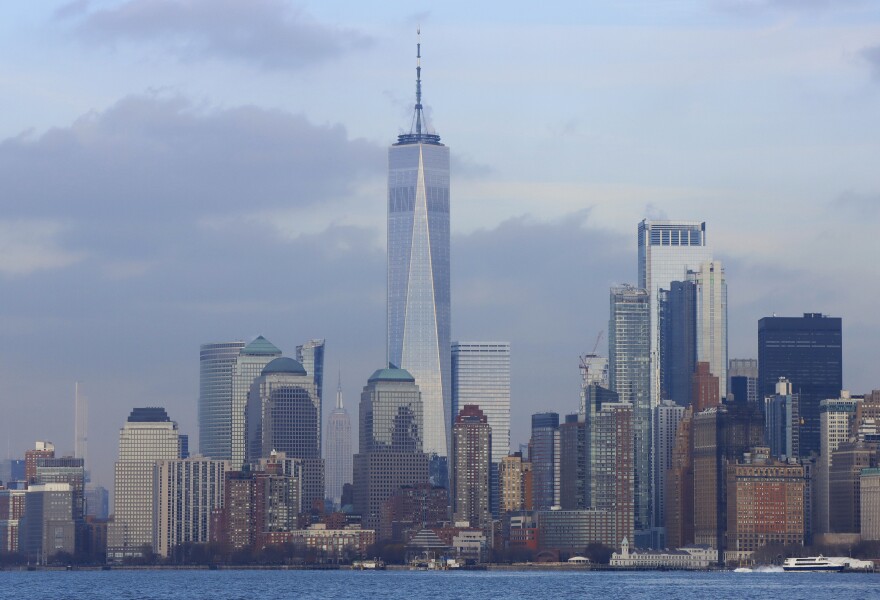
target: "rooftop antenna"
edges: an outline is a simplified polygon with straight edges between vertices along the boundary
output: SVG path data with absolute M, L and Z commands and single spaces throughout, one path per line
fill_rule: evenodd
M 417 29 L 417 63 L 416 102 L 415 107 L 416 129 L 416 134 L 420 137 L 422 126 L 422 115 L 421 92 L 421 77 L 420 54 L 420 25 Z
M 338 381 L 336 401 L 336 409 L 339 410 L 343 409 L 342 397 L 341 376 L 341 367 L 338 374 Z

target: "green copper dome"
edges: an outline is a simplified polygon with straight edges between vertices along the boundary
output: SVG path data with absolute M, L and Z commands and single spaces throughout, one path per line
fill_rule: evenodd
M 369 379 L 368 383 L 379 381 L 415 382 L 414 377 L 406 370 L 398 368 L 390 363 L 388 368 L 380 369 L 374 372 Z
M 302 364 L 292 358 L 284 357 L 279 357 L 268 363 L 263 369 L 261 373 L 264 376 L 270 374 L 285 374 L 308 375 Z

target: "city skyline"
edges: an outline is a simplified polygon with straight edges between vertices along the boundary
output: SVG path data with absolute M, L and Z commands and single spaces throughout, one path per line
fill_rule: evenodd
M 198 344 L 265 335 L 286 350 L 305 338 L 328 339 L 327 369 L 343 365 L 346 389 L 358 389 L 383 358 L 382 148 L 390 143 L 409 99 L 415 24 L 398 15 L 381 26 L 357 9 L 341 24 L 322 7 L 310 8 L 318 24 L 360 32 L 346 44 L 303 56 L 307 69 L 288 62 L 284 76 L 264 65 L 266 45 L 243 57 L 224 47 L 202 50 L 210 71 L 182 84 L 193 68 L 176 62 L 177 50 L 127 26 L 122 12 L 96 6 L 80 12 L 5 7 L 9 50 L 25 33 L 48 27 L 44 50 L 28 59 L 36 80 L 48 85 L 48 95 L 0 118 L 0 170 L 21 176 L 3 178 L 4 234 L 10 247 L 0 269 L 7 296 L 2 315 L 9 343 L 0 360 L 0 373 L 8 384 L 0 402 L 14 428 L 5 432 L 12 451 L 29 447 L 34 439 L 53 439 L 62 454 L 74 450 L 72 381 L 82 381 L 90 393 L 89 454 L 96 482 L 110 486 L 118 426 L 133 406 L 166 406 L 185 434 L 197 434 Z M 582 111 L 555 113 L 537 121 L 517 98 L 503 108 L 482 109 L 454 97 L 487 97 L 486 86 L 509 89 L 504 81 L 479 82 L 461 52 L 476 48 L 473 28 L 463 28 L 464 50 L 450 47 L 459 7 L 421 17 L 432 66 L 430 106 L 442 107 L 444 139 L 453 145 L 452 279 L 456 339 L 508 339 L 515 350 L 511 358 L 512 447 L 528 439 L 528 415 L 546 408 L 535 403 L 539 391 L 548 411 L 575 412 L 579 387 L 577 358 L 606 325 L 608 285 L 636 280 L 632 262 L 634 225 L 645 216 L 707 221 L 714 253 L 723 259 L 730 292 L 730 358 L 757 358 L 757 319 L 820 312 L 844 318 L 844 386 L 856 393 L 874 388 L 871 341 L 880 326 L 868 303 L 876 284 L 869 276 L 862 297 L 838 292 L 871 252 L 867 232 L 877 222 L 876 189 L 864 157 L 874 155 L 858 134 L 838 139 L 846 148 L 832 156 L 812 150 L 831 164 L 792 171 L 826 126 L 794 136 L 775 128 L 751 141 L 771 163 L 779 146 L 798 149 L 794 161 L 779 163 L 777 174 L 742 158 L 743 138 L 723 129 L 716 147 L 698 135 L 695 144 L 725 167 L 698 160 L 683 173 L 667 159 L 668 175 L 645 160 L 628 166 L 629 178 L 611 163 L 632 146 L 633 132 L 590 123 Z M 798 81 L 829 83 L 833 102 L 847 96 L 854 118 L 877 115 L 862 103 L 878 93 L 865 50 L 877 44 L 876 11 L 856 7 L 788 12 L 768 5 L 753 15 L 663 12 L 661 22 L 689 30 L 685 40 L 699 48 L 699 30 L 715 18 L 728 37 L 718 42 L 727 76 L 710 77 L 692 112 L 668 106 L 670 124 L 700 122 L 728 107 L 713 94 L 743 80 L 735 42 L 764 35 L 764 48 L 782 48 L 820 26 L 830 34 L 801 53 L 786 49 L 745 82 L 765 83 L 783 71 Z M 147 65 L 138 76 L 99 86 L 83 65 L 84 86 L 64 103 L 50 97 L 63 78 L 40 62 L 65 48 L 67 34 L 77 39 L 70 60 L 93 56 L 100 44 L 118 44 L 117 52 L 96 62 L 112 70 L 130 59 Z M 330 98 L 326 77 L 337 81 L 367 62 L 380 62 L 371 95 L 353 115 L 308 100 L 315 93 Z M 621 15 L 601 11 L 589 18 L 577 11 L 572 27 L 597 28 L 607 53 L 641 28 L 662 39 L 663 27 L 623 21 Z M 785 123 L 831 122 L 852 130 L 827 98 L 811 87 L 813 94 Z M 767 231 L 786 217 L 796 240 L 757 240 L 728 205 L 732 202 Z M 192 179 L 219 167 L 259 184 L 253 196 L 234 186 L 219 194 L 215 182 Z M 185 155 L 161 134 L 169 127 L 207 155 L 184 174 L 171 166 Z M 213 78 L 235 70 L 257 83 L 251 97 L 219 94 Z M 628 88 L 590 60 L 580 65 L 590 93 L 601 85 L 618 95 Z M 629 103 L 607 114 L 608 95 L 587 112 L 617 124 L 656 108 Z M 66 139 L 72 170 L 58 162 L 46 173 L 26 155 L 47 156 Z M 264 165 L 256 170 L 203 142 L 216 136 Z M 526 148 L 505 142 L 497 118 L 524 122 L 516 130 L 534 143 Z M 682 67 L 672 67 L 669 52 L 657 59 L 677 80 L 700 63 L 681 55 Z M 37 98 L 36 85 L 14 70 L 15 99 Z M 523 24 L 503 19 L 485 34 L 494 43 Z M 552 85 L 557 75 L 541 79 L 535 66 L 559 55 L 537 53 L 523 71 Z M 649 157 L 668 130 L 649 127 L 644 148 Z M 637 61 L 627 58 L 618 73 L 627 82 L 638 75 Z M 559 16 L 550 13 L 529 39 L 540 38 Z M 557 165 L 543 171 L 523 167 L 540 156 Z M 573 164 L 590 165 L 579 180 L 563 173 Z M 340 178 L 331 182 L 320 164 L 333 160 Z M 779 88 L 755 86 L 755 105 Z M 851 233 L 844 251 L 833 241 L 844 226 Z M 265 91 L 271 83 L 286 89 L 285 103 Z M 280 279 L 279 266 L 298 284 L 262 285 Z M 172 220 L 167 203 L 186 195 L 200 199 L 176 204 Z M 577 101 L 590 95 L 578 85 L 567 90 Z M 359 75 L 351 83 L 358 95 L 369 89 Z M 504 144 L 526 156 L 505 161 Z M 662 87 L 648 81 L 652 101 L 662 97 Z M 302 184 L 269 172 L 291 170 Z M 813 186 L 797 210 L 791 199 Z M 234 201 L 238 195 L 254 203 L 246 210 Z M 291 95 L 313 79 L 315 90 Z M 752 105 L 759 122 L 770 114 Z M 503 56 L 484 55 L 490 68 Z M 603 147 L 611 158 L 592 162 Z M 123 129 L 131 142 L 113 141 Z M 487 145 L 492 130 L 503 138 Z M 163 151 L 146 150 L 152 139 Z M 621 42 L 609 37 L 618 26 Z

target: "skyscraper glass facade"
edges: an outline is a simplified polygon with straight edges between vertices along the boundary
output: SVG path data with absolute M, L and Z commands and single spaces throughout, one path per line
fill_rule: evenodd
M 246 410 L 251 386 L 255 379 L 260 376 L 264 367 L 273 360 L 281 356 L 282 352 L 261 335 L 240 351 L 233 370 L 232 383 L 231 436 L 231 457 L 233 468 L 238 469 L 245 463 L 247 451 Z
M 508 455 L 510 447 L 510 344 L 506 342 L 452 342 L 452 414 L 456 416 L 464 405 L 477 405 L 487 419 L 492 432 L 492 462 L 491 469 L 492 513 L 497 516 L 499 508 L 498 465 L 503 458 Z
M 199 420 L 199 452 L 204 456 L 226 460 L 231 459 L 232 447 L 232 375 L 239 353 L 246 344 L 241 341 L 202 344 L 200 348 L 200 387 L 198 416 Z
M 800 434 L 800 453 L 802 457 L 820 451 L 820 435 L 819 408 L 821 400 L 838 397 L 842 388 L 842 322 L 840 318 L 829 317 L 815 313 L 807 313 L 802 317 L 766 317 L 759 320 L 758 332 L 759 354 L 758 360 L 759 374 L 759 389 L 761 397 L 774 396 L 776 384 L 780 377 L 786 377 L 791 383 L 793 392 L 799 396 L 799 413 L 803 423 Z

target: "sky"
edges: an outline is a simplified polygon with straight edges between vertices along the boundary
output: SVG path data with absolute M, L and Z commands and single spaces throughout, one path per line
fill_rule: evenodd
M 0 4 L 0 425 L 1 455 L 19 457 L 37 440 L 52 440 L 60 452 L 73 452 L 74 381 L 89 399 L 89 459 L 94 482 L 110 487 L 120 428 L 133 406 L 164 406 L 196 449 L 199 344 L 265 336 L 289 355 L 307 338 L 327 338 L 325 408 L 340 373 L 345 403 L 355 422 L 360 389 L 385 359 L 385 199 L 387 147 L 410 126 L 414 96 L 416 28 L 421 27 L 424 102 L 431 126 L 451 149 L 453 340 L 509 341 L 512 346 L 512 447 L 528 441 L 531 412 L 576 412 L 579 400 L 578 356 L 591 351 L 601 331 L 600 352 L 606 353 L 609 286 L 636 282 L 636 226 L 642 218 L 704 219 L 714 256 L 725 265 L 729 294 L 729 357 L 757 357 L 757 319 L 818 311 L 843 318 L 844 386 L 857 393 L 880 387 L 878 370 L 880 221 L 880 5 L 870 0 L 758 0 L 440 3 L 265 0 L 47 0 Z

